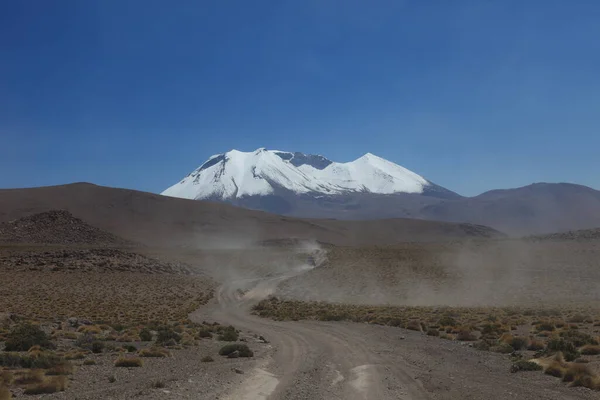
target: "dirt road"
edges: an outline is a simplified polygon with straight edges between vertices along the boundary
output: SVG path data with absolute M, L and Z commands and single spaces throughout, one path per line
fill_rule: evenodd
M 258 360 L 255 368 L 245 375 L 242 383 L 229 389 L 224 398 L 232 400 L 277 399 L 402 399 L 406 400 L 435 399 L 593 399 L 598 394 L 582 388 L 569 388 L 556 379 L 537 372 L 509 374 L 510 362 L 504 355 L 478 351 L 464 344 L 428 337 L 420 333 L 388 327 L 349 323 L 308 321 L 281 322 L 260 318 L 249 314 L 252 305 L 274 292 L 280 283 L 309 269 L 309 267 L 297 267 L 261 278 L 231 279 L 217 289 L 215 304 L 191 316 L 198 321 L 208 317 L 263 336 L 270 342 L 269 352 Z
M 273 351 L 269 359 L 260 363 L 243 385 L 228 395 L 232 399 L 347 399 L 351 400 L 374 399 L 410 399 L 417 400 L 429 398 L 419 382 L 413 378 L 409 369 L 397 357 L 393 362 L 369 350 L 361 333 L 340 325 L 318 324 L 303 322 L 293 323 L 272 321 L 250 315 L 250 307 L 260 300 L 273 293 L 280 282 L 305 271 L 308 267 L 298 267 L 283 274 L 267 278 L 246 279 L 229 282 L 219 288 L 216 295 L 217 303 L 211 311 L 211 317 L 223 323 L 230 323 L 242 329 L 259 333 L 271 342 Z

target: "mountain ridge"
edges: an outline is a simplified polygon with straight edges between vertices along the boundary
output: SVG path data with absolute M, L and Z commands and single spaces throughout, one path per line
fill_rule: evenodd
M 515 236 L 594 228 L 600 226 L 600 191 L 578 184 L 541 182 L 517 188 L 490 190 L 473 197 L 464 197 L 390 161 L 368 153 L 351 162 L 337 163 L 323 156 L 259 148 L 253 152 L 232 151 L 211 156 L 208 160 L 178 183 L 161 193 L 168 196 L 224 202 L 240 207 L 302 218 L 327 218 L 355 220 L 406 218 L 486 225 Z

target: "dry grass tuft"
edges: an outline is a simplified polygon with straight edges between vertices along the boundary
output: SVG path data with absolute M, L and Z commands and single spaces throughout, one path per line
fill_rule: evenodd
M 30 370 L 26 371 L 15 378 L 14 382 L 16 385 L 20 385 L 35 384 L 40 383 L 44 381 L 44 374 L 42 370 L 36 370 Z
M 141 357 L 169 357 L 170 355 L 169 351 L 163 348 L 160 348 L 155 347 L 151 348 L 146 348 L 139 351 L 138 354 Z
M 72 364 L 67 361 L 58 364 L 52 367 L 46 371 L 46 375 L 48 376 L 57 375 L 69 375 L 73 373 L 74 368 Z
M 121 357 L 115 361 L 115 366 L 118 367 L 141 367 L 143 364 L 142 360 L 138 358 L 130 357 Z
M 28 395 L 49 394 L 54 393 L 65 390 L 67 386 L 68 382 L 67 378 L 64 376 L 56 376 L 51 378 L 43 380 L 42 382 L 37 383 L 30 386 L 25 389 L 24 394 Z

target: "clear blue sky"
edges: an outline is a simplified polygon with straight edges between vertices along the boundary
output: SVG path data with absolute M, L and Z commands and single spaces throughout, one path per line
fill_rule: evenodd
M 213 154 L 235 149 L 248 151 L 263 147 L 322 154 L 336 161 L 350 161 L 367 152 L 387 158 L 461 194 L 472 195 L 491 189 L 520 186 L 539 181 L 580 183 L 600 189 L 600 1 L 539 0 L 451 1 L 444 0 L 368 1 L 343 0 L 191 1 L 34 0 L 1 2 L 0 11 L 0 187 L 24 187 L 81 181 L 158 192 L 173 184 Z

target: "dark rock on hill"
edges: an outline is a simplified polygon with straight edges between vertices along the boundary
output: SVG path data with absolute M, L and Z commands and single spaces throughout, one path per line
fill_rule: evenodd
M 24 217 L 0 224 L 0 243 L 54 244 L 69 245 L 119 246 L 128 245 L 132 243 L 88 224 L 64 210 L 53 210 Z

